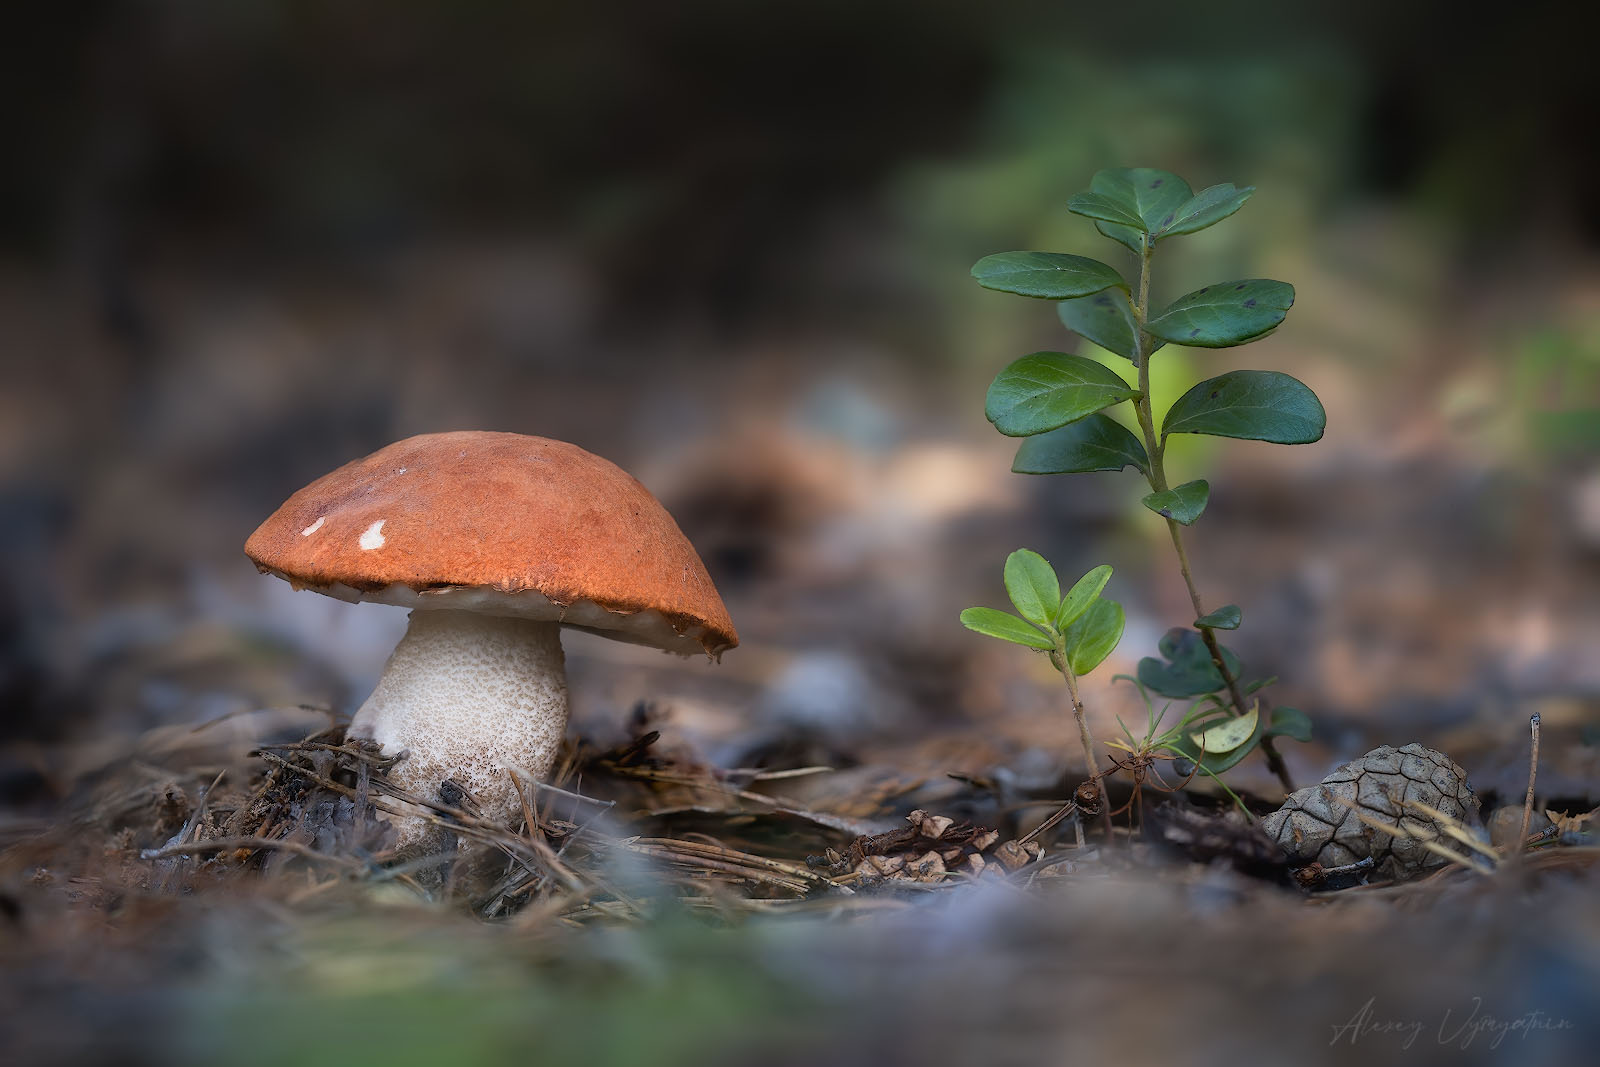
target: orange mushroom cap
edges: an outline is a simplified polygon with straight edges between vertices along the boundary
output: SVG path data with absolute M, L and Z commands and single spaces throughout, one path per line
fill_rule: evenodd
M 249 537 L 244 550 L 258 568 L 306 588 L 344 599 L 549 620 L 672 651 L 717 654 L 739 643 L 733 624 L 702 562 L 668 512 L 638 481 L 610 462 L 569 443 L 501 431 L 461 431 L 410 437 L 339 468 L 294 494 Z

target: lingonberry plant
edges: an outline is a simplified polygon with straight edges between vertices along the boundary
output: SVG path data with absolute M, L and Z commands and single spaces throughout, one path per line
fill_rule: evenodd
M 1112 567 L 1102 565 L 1086 573 L 1063 597 L 1056 572 L 1040 554 L 1021 548 L 1008 556 L 1003 574 L 1006 591 L 1019 615 L 984 607 L 968 608 L 961 613 L 962 624 L 978 632 L 1048 653 L 1052 665 L 1065 679 L 1085 756 L 1088 780 L 1099 789 L 1101 776 L 1077 681 L 1102 663 L 1119 642 L 1125 627 L 1125 612 L 1120 604 L 1100 596 L 1112 573 Z M 1100 804 L 1108 839 L 1110 835 L 1109 804 Z
M 1000 433 L 1022 439 L 1012 470 L 1041 475 L 1137 469 L 1150 485 L 1142 504 L 1165 521 L 1195 615 L 1192 626 L 1169 630 L 1158 645 L 1159 657 L 1145 657 L 1136 668 L 1140 687 L 1168 697 L 1193 700 L 1202 712 L 1186 724 L 1222 717 L 1241 720 L 1226 730 L 1183 731 L 1164 739 L 1207 773 L 1221 773 L 1258 747 L 1286 789 L 1294 788 L 1273 737 L 1309 740 L 1310 720 L 1293 708 L 1278 708 L 1265 715 L 1248 698 L 1271 680 L 1243 683 L 1240 659 L 1218 641 L 1217 631 L 1238 629 L 1243 614 L 1235 603 L 1206 611 L 1195 582 L 1182 532 L 1204 513 L 1210 486 L 1204 478 L 1171 485 L 1165 463 L 1167 439 L 1174 434 L 1204 434 L 1284 444 L 1314 443 L 1325 433 L 1325 409 L 1309 387 L 1281 371 L 1233 370 L 1199 382 L 1175 401 L 1158 422 L 1150 400 L 1150 362 L 1165 344 L 1210 349 L 1236 347 L 1264 337 L 1282 323 L 1295 297 L 1291 284 L 1258 278 L 1218 282 L 1182 296 L 1158 311 L 1151 303 L 1152 264 L 1163 241 L 1215 225 L 1238 211 L 1255 190 L 1221 183 L 1196 194 L 1180 176 L 1153 168 L 1121 168 L 1097 172 L 1089 190 L 1070 198 L 1067 210 L 1094 220 L 1099 233 L 1127 247 L 1137 259 L 1137 282 L 1130 284 L 1113 266 L 1078 255 L 1024 251 L 986 256 L 971 271 L 985 288 L 1057 302 L 1059 319 L 1069 330 L 1133 364 L 1136 384 L 1090 356 L 1045 351 L 1021 357 L 1000 373 L 987 392 L 986 415 Z M 1138 434 L 1104 413 L 1130 402 Z M 1023 634 L 985 631 L 1015 641 Z

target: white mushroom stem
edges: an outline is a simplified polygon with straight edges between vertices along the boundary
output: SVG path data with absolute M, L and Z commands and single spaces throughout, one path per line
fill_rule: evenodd
M 541 779 L 549 772 L 556 758 L 569 712 L 559 623 L 493 616 L 454 610 L 417 610 L 412 613 L 407 633 L 394 650 L 374 691 L 355 715 L 349 734 L 379 742 L 385 756 L 410 751 L 389 773 L 392 781 L 421 798 L 440 801 L 440 783 L 452 778 L 476 799 L 485 817 L 509 823 L 522 813 L 516 785 L 506 768 L 511 765 Z M 429 839 L 428 825 L 419 819 L 395 819 L 402 846 L 419 845 Z

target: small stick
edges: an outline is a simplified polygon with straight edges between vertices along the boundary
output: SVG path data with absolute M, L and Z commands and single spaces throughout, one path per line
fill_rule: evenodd
M 528 792 L 519 786 L 518 792 L 529 830 L 527 842 L 534 852 L 548 867 L 546 874 L 553 874 L 562 881 L 568 890 L 574 892 L 585 892 L 588 888 L 582 880 L 564 865 L 555 851 L 550 847 L 538 822 L 536 799 L 530 807 Z M 525 862 L 518 857 L 519 864 Z
M 272 745 L 260 745 L 254 752 L 258 754 L 264 750 L 279 751 L 324 751 L 346 756 L 384 768 L 391 767 L 402 758 L 399 754 L 386 757 L 379 754 L 376 750 L 368 751 L 350 744 L 338 745 L 307 740 L 305 741 Z
M 1531 745 L 1528 781 L 1517 849 L 1520 854 L 1525 848 L 1529 830 L 1534 799 L 1540 742 L 1541 722 L 1540 714 L 1536 711 L 1530 718 Z
M 303 858 L 319 860 L 354 869 L 363 869 L 361 864 L 333 854 L 317 851 L 301 843 L 285 839 L 273 839 L 251 836 L 216 838 L 201 842 L 172 844 L 158 848 L 141 850 L 140 858 L 150 860 L 179 855 L 191 855 L 212 852 L 251 849 L 272 849 L 290 852 Z
M 1030 832 L 1018 840 L 1018 844 L 1025 844 L 1052 828 L 1064 818 L 1077 811 L 1078 803 L 1074 800 L 1068 802 Z M 1080 822 L 1079 837 L 1079 847 L 1082 847 L 1082 831 Z
M 1115 846 L 1110 810 L 1109 792 L 1104 783 L 1103 776 L 1098 772 L 1093 740 L 1088 728 L 1084 707 L 1079 692 L 1075 675 L 1061 653 L 1052 651 L 1050 658 L 1052 663 L 1063 676 L 1068 690 L 1072 709 L 1079 729 L 1080 741 L 1084 750 L 1085 764 L 1091 785 L 1099 790 L 1101 797 L 1101 817 L 1108 849 Z
M 757 768 L 734 768 L 723 773 L 728 777 L 748 776 L 749 781 L 770 781 L 833 772 L 835 768 L 824 765 L 814 765 L 783 770 L 764 770 Z
M 1323 873 L 1330 876 L 1354 873 L 1372 868 L 1375 864 L 1374 860 L 1369 856 L 1357 860 L 1351 863 L 1328 868 L 1325 868 Z
M 371 764 L 365 760 L 359 760 L 358 765 L 357 786 L 354 801 L 354 812 L 358 833 L 365 837 L 369 823 L 369 806 L 371 775 Z
M 210 797 L 215 788 L 219 785 L 226 773 L 225 768 L 211 783 L 200 792 L 195 808 L 178 833 L 169 843 L 169 847 L 180 846 L 187 842 L 192 834 L 198 830 L 207 810 Z M 161 886 L 163 890 L 168 888 L 174 873 L 170 871 L 162 879 Z M 145 854 L 142 858 L 153 858 Z M 145 850 L 146 854 L 153 850 Z
M 177 836 L 176 841 L 180 843 L 185 842 L 196 829 L 204 818 L 212 792 L 221 782 L 226 773 L 225 768 L 209 785 L 201 791 L 195 809 Z
M 597 805 L 604 811 L 608 811 L 615 807 L 616 801 L 604 801 L 566 790 L 538 779 L 525 769 L 510 764 L 508 768 L 516 778 L 522 779 L 534 787 L 536 792 L 541 791 L 549 792 L 572 799 L 575 803 L 580 802 Z M 535 799 L 535 809 L 538 804 Z

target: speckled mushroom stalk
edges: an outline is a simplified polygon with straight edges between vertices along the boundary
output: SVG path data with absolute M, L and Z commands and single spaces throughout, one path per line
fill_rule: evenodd
M 385 754 L 408 753 L 390 772 L 390 780 L 420 798 L 439 801 L 441 783 L 451 779 L 472 797 L 484 817 L 507 824 L 522 814 L 515 769 L 542 780 L 554 765 L 569 713 L 559 623 L 492 616 L 457 610 L 417 610 L 412 613 L 406 634 L 391 654 L 379 683 L 352 720 L 349 736 L 377 741 Z M 428 838 L 428 824 L 420 819 L 400 822 L 402 848 Z

